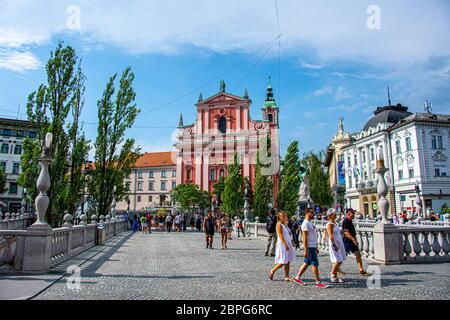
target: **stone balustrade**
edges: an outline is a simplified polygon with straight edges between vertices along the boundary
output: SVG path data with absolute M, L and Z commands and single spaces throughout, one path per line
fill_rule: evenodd
M 23 230 L 27 228 L 32 223 L 33 219 L 31 216 L 30 218 L 28 214 L 22 217 L 19 215 L 6 213 L 3 218 L 4 219 L 0 219 L 0 230 Z
M 450 227 L 441 222 L 427 224 L 424 220 L 418 224 L 404 224 L 396 225 L 390 224 L 388 228 L 376 229 L 384 225 L 380 223 L 362 221 L 354 222 L 361 256 L 368 259 L 387 264 L 437 262 L 450 262 L 449 247 L 450 249 L 449 241 Z M 328 252 L 329 247 L 325 231 L 327 222 L 322 220 L 320 221 L 313 221 L 317 231 L 319 250 Z M 264 223 L 246 222 L 244 225 L 248 236 L 259 237 L 267 237 Z
M 99 226 L 94 220 L 89 224 L 82 224 L 75 226 L 71 226 L 69 219 L 66 220 L 68 227 L 49 229 L 48 233 L 38 232 L 32 229 L 26 230 L 0 230 L 0 272 L 28 272 L 35 273 L 48 272 L 50 268 L 55 266 L 68 259 L 96 245 L 97 233 Z M 125 221 L 124 220 L 107 223 L 108 239 L 128 229 Z M 34 255 L 36 251 L 40 251 L 39 260 Z

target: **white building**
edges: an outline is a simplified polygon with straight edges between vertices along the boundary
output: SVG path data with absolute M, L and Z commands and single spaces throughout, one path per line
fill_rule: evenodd
M 448 157 L 450 120 L 450 115 L 439 115 L 424 113 L 411 114 L 403 105 L 378 107 L 374 114 L 361 131 L 352 135 L 352 143 L 343 149 L 344 153 L 346 178 L 346 197 L 347 207 L 351 207 L 372 218 L 378 214 L 377 207 L 378 196 L 376 191 L 377 175 L 375 171 L 378 146 L 382 148 L 386 166 L 389 170 L 386 174 L 386 179 L 391 188 L 387 196 L 390 203 L 390 213 L 415 210 L 415 183 L 419 184 L 424 208 L 440 211 L 442 204 L 446 202 L 450 205 L 450 180 L 448 172 Z
M 17 182 L 18 177 L 21 172 L 20 165 L 20 160 L 23 150 L 23 141 L 26 137 L 35 138 L 37 134 L 37 128 L 31 126 L 30 122 L 22 120 L 0 118 L 0 168 L 6 175 L 6 187 L 7 191 L 3 194 L 0 194 L 0 201 L 6 205 L 6 209 L 11 212 L 18 212 L 21 207 L 21 202 L 23 194 L 23 188 L 18 185 Z

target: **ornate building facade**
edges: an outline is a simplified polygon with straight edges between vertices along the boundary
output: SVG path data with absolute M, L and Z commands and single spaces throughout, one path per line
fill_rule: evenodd
M 267 87 L 265 103 L 262 109 L 262 120 L 253 120 L 250 116 L 250 109 L 251 101 L 246 90 L 242 97 L 231 94 L 225 91 L 225 84 L 222 80 L 219 92 L 204 100 L 201 93 L 196 107 L 197 115 L 195 122 L 189 125 L 184 125 L 181 114 L 176 147 L 178 155 L 176 160 L 177 172 L 177 184 L 184 183 L 195 183 L 202 189 L 212 193 L 214 184 L 223 176 L 227 176 L 227 165 L 233 160 L 234 154 L 238 154 L 241 165 L 241 172 L 244 177 L 248 177 L 253 189 L 255 180 L 255 167 L 258 151 L 261 162 L 268 166 L 264 169 L 264 173 L 271 176 L 274 187 L 274 199 L 269 200 L 276 206 L 276 198 L 279 187 L 279 168 L 280 164 L 279 153 L 279 110 L 273 95 L 273 91 L 270 81 Z M 270 144 L 266 143 L 269 136 Z

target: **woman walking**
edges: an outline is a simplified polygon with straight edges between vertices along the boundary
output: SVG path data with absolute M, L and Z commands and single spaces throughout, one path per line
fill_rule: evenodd
M 340 278 L 336 277 L 341 265 L 346 258 L 346 254 L 341 232 L 341 228 L 337 225 L 335 221 L 337 216 L 335 209 L 329 209 L 327 213 L 328 222 L 327 226 L 327 230 L 329 246 L 330 259 L 332 263 L 331 276 L 331 282 L 336 283 L 343 283 L 344 281 Z
M 270 271 L 269 275 L 269 279 L 272 280 L 276 271 L 282 267 L 284 267 L 285 277 L 285 281 L 291 281 L 289 274 L 290 263 L 295 261 L 295 251 L 293 247 L 290 232 L 287 226 L 288 222 L 288 216 L 286 212 L 279 212 L 277 215 L 277 222 L 276 229 L 278 240 L 276 244 L 275 263 L 275 267 Z
M 222 217 L 219 221 L 219 222 L 221 237 L 222 250 L 227 248 L 228 233 L 229 225 L 229 220 L 228 215 L 224 214 Z
M 213 249 L 213 239 L 215 228 L 215 224 L 214 219 L 212 213 L 213 212 L 209 210 L 208 212 L 208 216 L 204 219 L 204 226 L 206 242 L 206 248 Z

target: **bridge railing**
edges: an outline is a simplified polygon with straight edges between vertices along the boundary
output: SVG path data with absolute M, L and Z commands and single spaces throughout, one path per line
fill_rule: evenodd
M 51 268 L 91 248 L 96 245 L 101 245 L 98 238 L 98 233 L 101 229 L 106 227 L 109 239 L 128 229 L 127 228 L 127 221 L 120 219 L 119 220 L 107 222 L 103 224 L 98 224 L 94 221 L 89 224 L 83 224 L 75 226 L 68 226 L 60 228 L 50 229 L 46 232 L 37 232 L 34 230 L 0 230 L 0 272 L 46 272 Z M 36 251 L 41 251 L 42 254 L 36 255 Z
M 18 213 L 9 213 L 1 214 L 0 212 L 0 230 L 23 230 L 27 228 L 32 223 L 34 219 L 30 215 L 26 213 L 27 214 L 22 215 Z
M 442 224 L 435 224 L 431 225 L 423 224 L 406 224 L 396 225 L 390 224 L 386 226 L 380 223 L 358 221 L 354 223 L 360 252 L 362 257 L 387 264 L 398 264 L 432 262 L 450 262 L 449 247 L 449 240 L 450 228 Z M 313 221 L 317 231 L 318 245 L 319 250 L 325 251 L 329 251 L 329 245 L 326 234 L 326 221 L 317 221 Z M 248 236 L 261 237 L 268 237 L 263 223 L 246 222 L 245 228 Z

